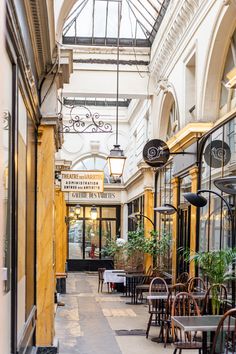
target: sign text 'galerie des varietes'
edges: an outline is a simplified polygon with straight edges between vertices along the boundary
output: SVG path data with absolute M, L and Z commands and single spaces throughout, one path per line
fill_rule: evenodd
M 61 190 L 67 192 L 73 191 L 84 192 L 103 192 L 104 190 L 104 172 L 102 171 L 62 171 L 61 174 Z

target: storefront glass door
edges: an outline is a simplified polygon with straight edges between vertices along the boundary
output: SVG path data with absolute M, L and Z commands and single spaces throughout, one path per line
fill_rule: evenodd
M 79 218 L 75 220 L 70 220 L 68 224 L 68 259 L 101 259 L 107 256 L 106 251 L 106 247 L 111 240 L 116 240 L 120 232 L 120 206 L 101 206 L 97 207 L 98 216 L 96 220 L 91 220 L 90 214 L 91 206 L 83 206 Z

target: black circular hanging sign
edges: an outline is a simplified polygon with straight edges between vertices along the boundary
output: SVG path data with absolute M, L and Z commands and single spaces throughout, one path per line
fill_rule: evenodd
M 228 144 L 220 140 L 214 140 L 208 145 L 207 146 L 204 153 L 204 158 L 207 164 L 211 167 L 215 168 L 219 168 L 224 166 L 227 165 L 230 160 L 231 156 L 231 152 L 230 148 Z
M 169 159 L 170 153 L 169 149 L 167 145 L 164 141 L 157 139 L 152 139 L 146 143 L 143 149 L 143 158 L 145 162 L 149 165 L 153 167 L 159 167 L 159 168 L 165 165 Z

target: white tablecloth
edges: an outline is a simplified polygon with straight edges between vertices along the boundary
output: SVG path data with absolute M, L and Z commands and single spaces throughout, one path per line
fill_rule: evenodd
M 126 282 L 126 278 L 122 276 L 119 275 L 124 273 L 124 270 L 105 270 L 104 275 L 104 283 L 121 283 L 125 284 Z

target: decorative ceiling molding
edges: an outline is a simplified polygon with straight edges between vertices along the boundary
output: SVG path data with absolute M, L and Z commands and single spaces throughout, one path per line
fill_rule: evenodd
M 170 58 L 174 51 L 177 47 L 183 35 L 187 28 L 190 24 L 201 4 L 201 0 L 184 0 L 176 16 L 174 21 L 168 30 L 164 34 L 159 45 L 158 44 L 157 50 L 155 54 L 155 58 L 150 65 L 150 72 L 152 72 L 157 80 L 161 77 L 165 67 Z

